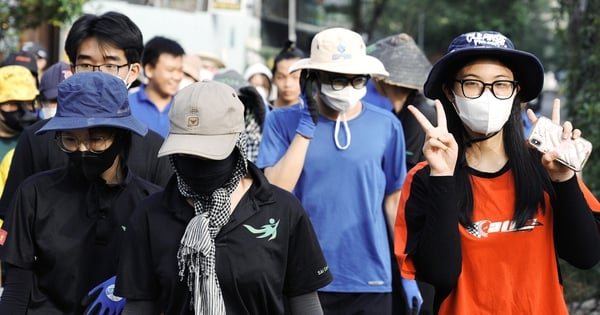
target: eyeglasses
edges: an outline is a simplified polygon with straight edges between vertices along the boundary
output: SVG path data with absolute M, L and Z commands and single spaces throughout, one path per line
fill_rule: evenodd
M 83 64 L 76 64 L 75 67 L 75 72 L 89 72 L 98 71 L 115 75 L 118 75 L 120 68 L 126 67 L 130 65 L 131 64 L 127 63 L 122 65 L 106 64 L 99 65 Z
M 88 139 L 82 140 L 74 136 L 66 134 L 58 134 L 55 138 L 58 145 L 61 150 L 67 153 L 71 153 L 77 151 L 82 143 L 91 153 L 101 153 L 108 149 L 113 142 L 113 135 L 91 135 Z
M 500 80 L 494 81 L 490 83 L 485 83 L 481 80 L 469 79 L 464 80 L 456 80 L 454 81 L 461 84 L 462 94 L 466 97 L 471 99 L 475 99 L 481 96 L 484 91 L 486 86 L 490 86 L 492 94 L 497 98 L 502 100 L 511 98 L 517 85 L 518 81 L 504 80 Z
M 321 83 L 330 84 L 334 91 L 339 91 L 345 88 L 349 83 L 352 87 L 356 89 L 360 89 L 365 87 L 368 81 L 369 77 L 368 75 L 358 75 L 351 77 L 340 75 L 339 76 L 332 74 L 321 74 L 320 79 Z

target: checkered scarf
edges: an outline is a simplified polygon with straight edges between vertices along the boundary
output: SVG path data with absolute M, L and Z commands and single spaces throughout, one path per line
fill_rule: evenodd
M 237 140 L 236 146 L 240 152 L 240 157 L 237 162 L 231 178 L 224 186 L 214 191 L 211 196 L 200 196 L 193 192 L 174 167 L 179 190 L 183 196 L 192 200 L 195 211 L 195 215 L 190 221 L 180 242 L 180 246 L 177 255 L 179 270 L 179 275 L 182 279 L 187 276 L 187 284 L 193 295 L 192 304 L 196 315 L 225 315 L 226 311 L 215 268 L 215 244 L 214 240 L 220 230 L 229 220 L 231 209 L 231 203 L 230 196 L 242 178 L 247 173 L 246 144 L 246 137 L 243 132 Z M 174 165 L 172 156 L 170 156 L 172 166 Z

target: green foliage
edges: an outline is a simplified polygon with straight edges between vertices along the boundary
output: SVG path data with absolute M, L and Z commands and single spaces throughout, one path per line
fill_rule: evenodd
M 567 85 L 562 87 L 567 99 L 567 110 L 570 116 L 562 118 L 574 121 L 586 137 L 596 146 L 583 174 L 584 180 L 596 195 L 600 197 L 600 129 L 597 124 L 600 119 L 600 31 L 600 0 L 561 0 L 557 2 L 549 0 L 512 0 L 498 1 L 490 0 L 454 1 L 424 0 L 379 0 L 370 2 L 374 6 L 365 8 L 375 13 L 377 4 L 385 6 L 381 13 L 363 33 L 370 34 L 371 41 L 404 31 L 418 40 L 420 30 L 424 35 L 424 51 L 433 61 L 444 54 L 450 41 L 460 33 L 477 30 L 497 30 L 511 38 L 518 49 L 531 52 L 540 58 L 546 70 L 567 70 Z M 583 300 L 600 294 L 600 265 L 592 270 L 580 271 L 561 261 L 562 276 L 565 289 L 565 297 L 568 302 Z M 587 5 L 582 9 L 581 4 Z M 567 26 L 565 20 L 569 21 Z
M 2 9 L 0 9 L 0 20 L 3 24 L 8 23 L 13 29 L 22 30 L 29 28 L 35 28 L 45 23 L 54 26 L 60 26 L 64 23 L 70 21 L 70 19 L 81 14 L 83 5 L 88 0 L 22 0 L 16 1 L 2 0 Z
M 568 18 L 568 32 L 561 33 L 563 41 L 569 46 L 566 66 L 568 70 L 565 89 L 569 116 L 583 132 L 584 136 L 594 144 L 596 148 L 593 152 L 583 174 L 585 182 L 596 195 L 600 194 L 600 151 L 597 146 L 600 142 L 600 130 L 598 126 L 598 119 L 600 115 L 600 35 L 597 31 L 600 27 L 600 0 L 587 0 L 587 6 L 582 8 L 579 1 L 561 0 L 562 16 Z
M 597 297 L 600 293 L 599 282 L 600 284 L 600 268 L 595 268 L 591 270 L 582 271 L 573 267 L 564 261 L 560 260 L 560 265 L 566 302 L 569 303 L 586 300 L 593 297 Z
M 386 7 L 382 11 L 381 15 L 371 26 L 372 30 L 365 32 L 371 35 L 373 41 L 383 37 L 401 32 L 407 33 L 417 40 L 420 29 L 424 34 L 424 51 L 433 60 L 445 53 L 448 45 L 454 37 L 462 33 L 478 30 L 494 30 L 499 31 L 511 38 L 517 48 L 531 52 L 539 57 L 547 68 L 555 68 L 562 50 L 553 39 L 552 9 L 550 0 L 515 0 L 495 1 L 487 0 L 465 1 L 414 0 L 372 1 L 373 5 L 370 10 L 375 11 L 377 3 L 381 3 Z

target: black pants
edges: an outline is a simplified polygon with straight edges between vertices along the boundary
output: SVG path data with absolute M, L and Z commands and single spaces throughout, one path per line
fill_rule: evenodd
M 319 292 L 319 299 L 325 315 L 390 315 L 392 308 L 392 294 L 388 293 L 341 293 Z

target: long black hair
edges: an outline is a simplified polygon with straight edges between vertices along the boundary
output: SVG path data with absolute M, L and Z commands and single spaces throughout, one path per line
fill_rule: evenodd
M 522 227 L 536 215 L 538 207 L 545 208 L 544 190 L 553 197 L 554 193 L 549 176 L 541 163 L 541 154 L 527 146 L 524 136 L 523 125 L 521 113 L 521 100 L 518 92 L 513 101 L 510 117 L 503 127 L 503 138 L 504 146 L 508 159 L 508 166 L 512 171 L 514 180 L 515 200 L 513 219 L 516 228 Z M 446 114 L 448 131 L 453 134 L 458 144 L 459 149 L 455 174 L 458 190 L 461 194 L 458 205 L 459 213 L 459 222 L 467 228 L 473 225 L 473 191 L 471 186 L 470 175 L 472 171 L 467 164 L 466 155 L 467 148 L 472 145 L 472 140 L 468 135 L 465 128 L 452 103 L 444 96 L 441 100 Z M 454 66 L 453 71 L 449 71 L 444 81 L 443 88 L 449 90 L 453 86 L 456 73 L 468 62 L 466 60 Z M 498 60 L 512 70 L 508 63 Z

